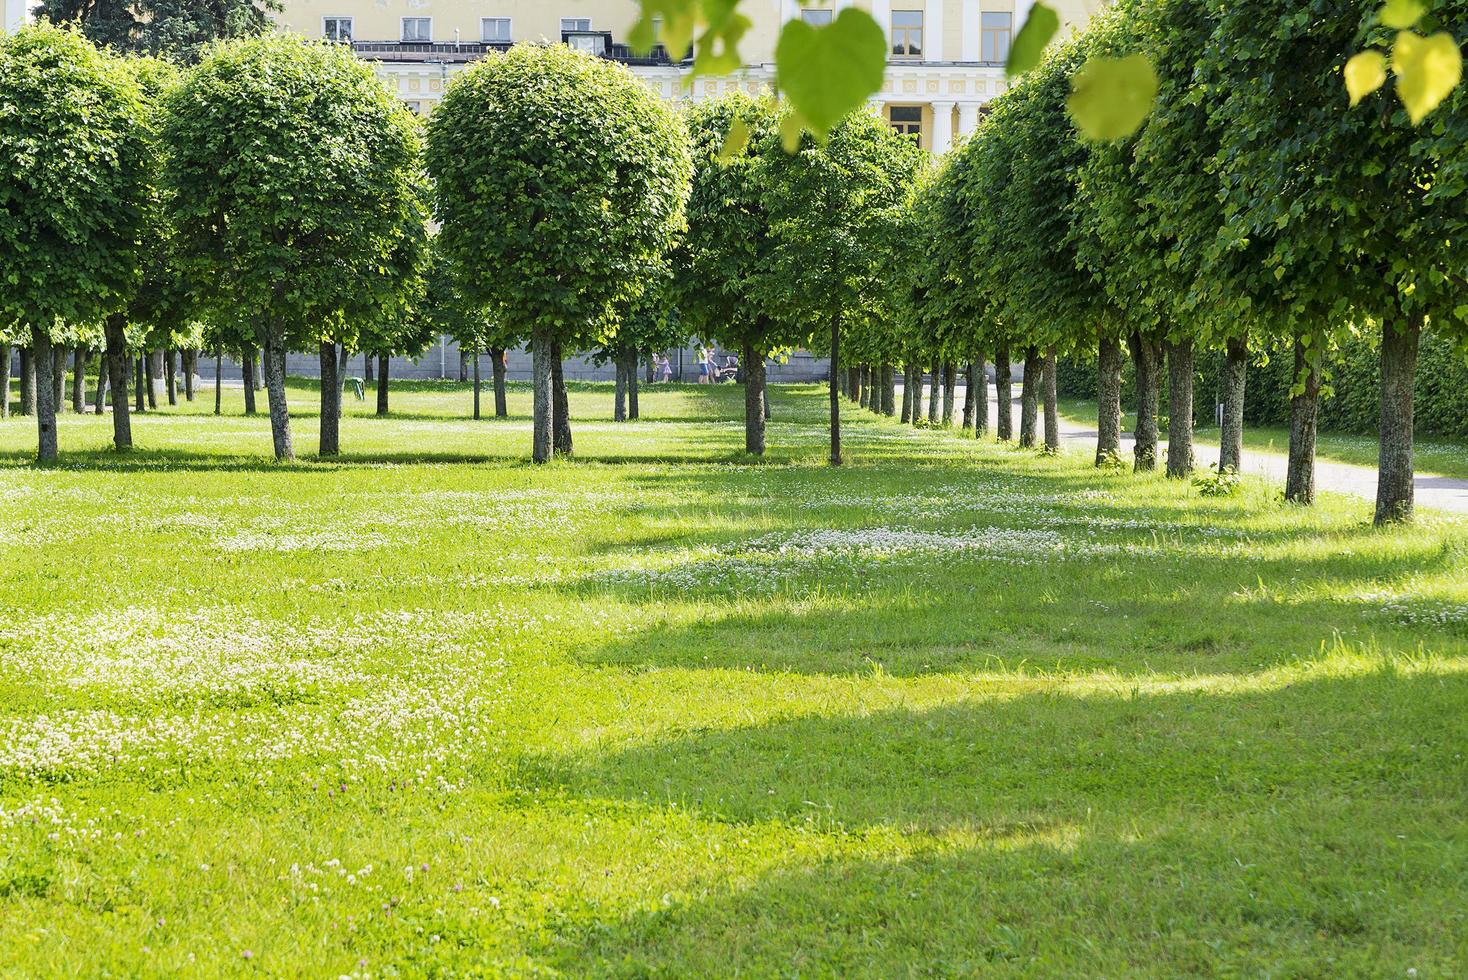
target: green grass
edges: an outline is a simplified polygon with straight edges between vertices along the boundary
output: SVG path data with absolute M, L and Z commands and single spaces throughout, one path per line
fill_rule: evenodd
M 1439 516 L 1387 533 L 1369 527 L 1369 502 L 1327 496 L 1312 512 L 1283 506 L 1262 483 L 1220 500 L 1158 477 L 1098 473 L 1077 456 L 1050 459 L 850 412 L 847 467 L 825 468 L 821 391 L 779 388 L 766 462 L 743 458 L 739 389 L 679 387 L 644 393 L 642 422 L 613 426 L 607 387 L 576 387 L 576 461 L 528 466 L 527 393 L 515 390 L 511 420 L 472 422 L 462 386 L 419 384 L 396 394 L 400 418 L 377 420 L 349 400 L 341 462 L 315 462 L 311 390 L 298 386 L 297 466 L 270 464 L 266 420 L 240 418 L 237 390 L 218 419 L 207 401 L 138 418 L 136 453 L 109 454 L 106 419 L 63 417 L 63 465 L 34 469 L 29 419 L 0 423 L 0 543 L 0 975 L 830 975 L 1085 975 L 1462 976 L 1468 969 L 1468 525 Z
M 1468 443 L 1451 439 L 1418 436 L 1414 441 L 1415 468 L 1419 474 L 1468 479 Z M 1323 431 L 1317 435 L 1317 455 L 1320 459 L 1374 468 L 1378 465 L 1379 442 L 1376 436 Z M 1288 428 L 1245 426 L 1244 437 L 1246 451 L 1284 455 L 1288 453 L 1289 433 Z M 1062 416 L 1094 427 L 1096 416 L 1095 401 L 1065 400 L 1060 406 Z M 1219 435 L 1217 425 L 1205 425 L 1197 428 L 1196 437 L 1199 442 L 1217 446 Z

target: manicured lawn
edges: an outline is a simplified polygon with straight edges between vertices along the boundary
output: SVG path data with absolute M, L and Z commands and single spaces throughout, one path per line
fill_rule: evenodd
M 515 390 L 510 421 L 470 421 L 463 387 L 423 385 L 396 395 L 400 417 L 382 422 L 349 399 L 341 462 L 272 465 L 265 417 L 242 419 L 236 390 L 217 420 L 210 401 L 136 420 L 138 451 L 121 460 L 106 452 L 106 419 L 62 418 L 63 467 L 34 470 L 30 419 L 0 423 L 0 596 L 0 975 L 522 975 L 1083 975 L 1463 976 L 1468 957 L 1468 524 L 1429 515 L 1411 530 L 1373 531 L 1367 503 L 1328 496 L 1314 512 L 1284 507 L 1262 483 L 1217 501 L 1159 477 L 1098 473 L 1078 456 L 1049 459 L 849 412 L 849 466 L 825 468 L 822 391 L 778 388 L 766 462 L 742 458 L 741 390 L 682 387 L 644 393 L 642 422 L 612 425 L 607 386 L 574 390 L 577 461 L 529 467 L 528 392 Z M 297 449 L 314 451 L 313 419 L 299 418 Z
M 1468 479 L 1468 443 L 1438 437 L 1418 436 L 1414 439 L 1414 455 L 1417 473 Z M 1317 456 L 1321 459 L 1375 468 L 1378 464 L 1379 443 L 1376 436 L 1323 431 L 1318 435 Z M 1288 428 L 1246 426 L 1244 435 L 1246 451 L 1287 454 L 1289 443 Z M 1061 414 L 1076 421 L 1095 426 L 1096 403 L 1082 400 L 1065 400 L 1061 406 Z M 1219 434 L 1216 426 L 1208 425 L 1197 428 L 1196 437 L 1199 442 L 1217 446 Z M 1123 425 L 1128 431 L 1134 417 L 1124 418 Z

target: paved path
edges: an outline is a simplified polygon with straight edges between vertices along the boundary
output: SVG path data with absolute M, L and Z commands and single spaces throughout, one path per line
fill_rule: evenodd
M 1374 502 L 1377 488 L 1376 468 L 1317 459 L 1316 468 L 1317 488 L 1361 497 Z M 1468 514 L 1468 480 L 1428 474 L 1417 474 L 1415 481 L 1415 497 L 1417 506 Z M 1286 475 L 1287 457 L 1282 454 L 1245 449 L 1243 470 L 1283 485 Z M 1072 451 L 1094 451 L 1097 430 L 1061 416 L 1060 424 L 1062 440 Z M 1194 452 L 1199 468 L 1204 469 L 1217 463 L 1219 451 L 1217 446 L 1195 443 Z M 991 384 L 988 399 L 992 432 L 997 414 L 996 396 Z M 1123 457 L 1130 458 L 1133 442 L 1130 432 L 1123 432 Z M 963 403 L 965 388 L 960 384 L 956 401 L 960 407 Z M 1017 427 L 1019 418 L 1019 402 L 1017 397 L 1014 404 L 1014 422 Z M 925 410 L 930 386 L 924 386 L 923 405 Z M 897 397 L 900 403 L 902 389 L 899 385 Z

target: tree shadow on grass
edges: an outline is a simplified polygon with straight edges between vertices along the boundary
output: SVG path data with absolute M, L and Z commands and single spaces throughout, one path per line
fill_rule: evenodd
M 929 707 L 783 720 L 730 730 L 698 731 L 599 757 L 541 758 L 521 771 L 525 782 L 594 800 L 622 800 L 760 832 L 771 824 L 819 832 L 824 841 L 893 849 L 892 859 L 792 856 L 754 882 L 717 879 L 686 901 L 559 938 L 556 959 L 638 975 L 789 972 L 821 974 L 960 974 L 1006 964 L 1018 970 L 1189 973 L 1231 962 L 1245 974 L 1335 960 L 1375 970 L 1383 957 L 1410 955 L 1444 967 L 1463 955 L 1460 897 L 1468 882 L 1468 763 L 1460 749 L 1468 733 L 1468 675 L 1383 671 L 1193 690 L 1051 690 Z

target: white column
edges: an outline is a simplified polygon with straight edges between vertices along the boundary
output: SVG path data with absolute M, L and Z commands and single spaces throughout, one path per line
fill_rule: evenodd
M 980 0 L 963 0 L 962 11 L 962 30 L 961 61 L 971 63 L 979 62 L 981 55 L 980 39 L 981 35 L 981 23 Z
M 871 15 L 881 27 L 887 39 L 889 56 L 890 58 L 891 30 L 890 0 L 873 0 L 871 7 Z
M 925 18 L 923 60 L 927 62 L 943 62 L 944 8 L 945 0 L 928 0 Z
M 959 102 L 958 107 L 958 131 L 960 136 L 964 137 L 971 136 L 978 124 L 980 104 L 976 102 Z
M 953 111 L 956 103 L 952 101 L 935 101 L 931 105 L 933 123 L 932 136 L 932 152 L 937 155 L 945 154 L 952 148 L 953 126 Z

